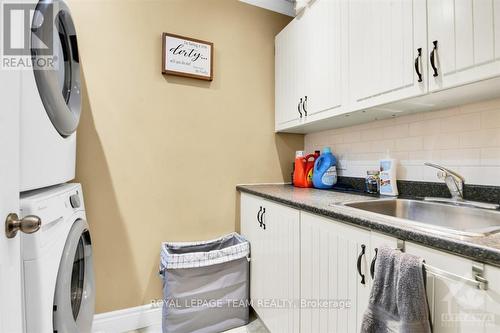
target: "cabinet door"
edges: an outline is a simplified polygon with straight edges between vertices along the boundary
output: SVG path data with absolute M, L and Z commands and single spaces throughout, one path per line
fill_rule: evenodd
M 300 114 L 302 111 L 299 107 L 299 89 L 298 85 L 300 81 L 299 69 L 300 65 L 300 50 L 299 46 L 300 42 L 299 37 L 300 31 L 297 27 L 299 22 L 295 19 L 286 26 L 275 38 L 275 118 L 276 128 L 285 127 L 300 119 Z
M 434 333 L 455 332 L 473 332 L 477 333 L 488 332 L 500 332 L 500 324 L 498 320 L 500 314 L 500 287 L 498 283 L 500 279 L 500 269 L 486 266 L 484 277 L 489 280 L 489 289 L 485 291 L 466 284 L 459 278 L 450 279 L 436 274 L 427 273 L 426 287 L 433 329 Z M 430 265 L 441 270 L 454 274 L 459 277 L 473 279 L 472 272 L 472 261 L 458 256 L 452 255 L 411 243 L 406 243 L 406 252 L 422 257 Z
M 355 109 L 361 109 L 420 95 L 425 93 L 427 81 L 426 72 L 427 65 L 426 48 L 427 43 L 426 22 L 426 0 L 380 0 L 376 1 L 352 0 L 348 1 L 349 11 L 348 17 L 349 33 L 348 41 L 349 47 L 349 65 L 351 100 Z M 422 75 L 422 82 L 420 82 L 415 67 L 415 60 Z
M 288 207 L 270 202 L 266 202 L 264 206 L 266 210 L 263 216 L 263 221 L 265 225 L 264 235 L 265 241 L 265 255 L 268 264 L 265 271 L 259 278 L 263 280 L 266 286 L 265 300 L 272 300 L 277 301 L 266 309 L 265 315 L 261 318 L 272 333 L 299 333 L 299 308 L 296 306 L 300 297 L 300 240 L 299 211 Z
M 306 302 L 301 309 L 300 318 L 301 332 L 359 332 L 360 324 L 360 314 L 365 310 L 368 302 L 369 286 L 367 282 L 368 274 L 368 264 L 367 255 L 369 251 L 370 232 L 359 228 L 353 227 L 321 217 L 301 212 L 301 296 L 302 302 Z M 361 279 L 357 269 L 357 261 L 363 245 L 365 246 L 365 254 L 361 258 L 361 271 L 365 276 L 365 284 L 361 284 Z M 351 306 L 343 306 L 344 303 Z
M 436 74 L 430 64 L 429 68 L 429 76 L 430 80 L 429 87 L 431 91 L 447 88 L 485 79 L 500 75 L 500 0 L 428 0 L 428 45 L 429 57 L 436 41 L 437 45 L 435 52 L 435 66 L 437 70 Z
M 376 232 L 371 232 L 370 245 L 370 249 L 371 251 L 368 256 L 369 262 L 370 278 L 369 276 L 370 285 L 372 285 L 373 279 L 371 275 L 371 269 L 372 263 L 375 264 L 373 260 L 376 258 L 376 251 L 383 245 L 387 246 L 391 248 L 396 249 L 398 244 L 397 238 Z M 375 273 L 374 271 L 373 269 L 373 273 Z
M 267 263 L 265 249 L 265 240 L 263 237 L 263 230 L 260 226 L 257 216 L 262 211 L 263 201 L 259 198 L 246 194 L 242 193 L 241 198 L 240 212 L 241 220 L 241 233 L 250 243 L 251 254 L 250 271 L 250 298 L 253 303 L 253 307 L 260 317 L 265 309 L 258 301 L 266 297 L 265 290 L 265 280 L 261 277 L 266 274 L 266 267 Z
M 241 233 L 250 241 L 251 249 L 250 282 L 250 297 L 254 308 L 260 318 L 272 333 L 294 333 L 299 331 L 299 309 L 296 305 L 300 297 L 299 270 L 300 258 L 299 211 L 285 206 L 276 204 L 247 194 L 241 194 Z M 258 222 L 257 215 L 259 211 L 263 226 Z
M 305 34 L 301 41 L 301 50 L 303 62 L 303 94 L 306 101 L 304 106 L 307 112 L 307 117 L 329 110 L 334 111 L 342 106 L 344 90 L 342 84 L 347 72 L 346 59 L 341 51 L 345 50 L 342 44 L 345 40 L 344 18 L 341 11 L 343 0 L 315 0 L 304 13 L 299 27 Z

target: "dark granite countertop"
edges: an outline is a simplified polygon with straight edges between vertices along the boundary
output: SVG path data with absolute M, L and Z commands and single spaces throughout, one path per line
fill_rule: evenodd
M 239 185 L 236 190 L 248 193 L 308 212 L 331 218 L 336 220 L 383 233 L 401 239 L 424 245 L 468 258 L 476 261 L 490 264 L 500 267 L 500 233 L 482 237 L 461 237 L 419 230 L 401 220 L 341 205 L 350 201 L 371 200 L 378 199 L 378 196 L 371 196 L 358 193 L 340 191 L 296 188 L 290 185 Z

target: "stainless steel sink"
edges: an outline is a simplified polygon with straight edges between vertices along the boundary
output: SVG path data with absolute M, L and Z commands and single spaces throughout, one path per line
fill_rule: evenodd
M 446 234 L 453 234 L 466 237 L 480 237 L 495 233 L 500 232 L 500 211 L 496 211 L 446 204 L 416 200 L 396 199 L 382 199 L 378 200 L 364 201 L 346 203 L 343 205 L 366 211 L 384 215 L 401 219 L 419 229 L 433 231 Z

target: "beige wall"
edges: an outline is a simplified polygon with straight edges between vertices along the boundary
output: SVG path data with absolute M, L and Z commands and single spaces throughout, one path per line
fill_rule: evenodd
M 234 187 L 238 183 L 289 181 L 294 150 L 303 148 L 303 136 L 274 135 L 274 37 L 288 22 L 289 18 L 233 0 L 112 0 L 104 1 L 72 0 L 70 4 L 78 31 L 85 90 L 83 115 L 78 132 L 77 179 L 83 184 L 88 217 L 93 237 L 97 290 L 97 313 L 143 304 L 161 296 L 161 284 L 157 274 L 161 241 L 171 241 L 208 239 L 237 229 L 237 195 Z M 213 83 L 161 75 L 161 32 L 170 32 L 215 42 L 215 77 Z
M 378 167 L 378 160 L 385 157 L 388 149 L 391 156 L 399 160 L 398 179 L 420 181 L 438 181 L 435 169 L 424 166 L 423 162 L 433 162 L 447 166 L 463 175 L 467 184 L 491 185 L 500 186 L 500 99 L 496 99 L 443 110 L 421 113 L 344 128 L 305 135 L 305 147 L 309 151 L 330 145 L 339 159 L 340 175 L 354 177 L 364 177 L 367 171 Z

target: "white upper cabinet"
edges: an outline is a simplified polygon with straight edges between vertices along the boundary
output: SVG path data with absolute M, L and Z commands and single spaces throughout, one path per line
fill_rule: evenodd
M 348 51 L 342 45 L 344 32 L 341 10 L 343 0 L 316 0 L 276 36 L 275 45 L 275 91 L 276 129 L 279 130 L 299 125 L 305 122 L 317 119 L 316 114 L 340 108 L 345 92 L 342 82 L 347 78 L 347 66 L 342 66 L 342 51 Z
M 448 88 L 494 77 L 500 75 L 500 0 L 428 0 L 428 46 L 430 63 L 429 68 L 429 86 L 431 91 Z
M 379 0 L 375 1 L 357 0 L 349 0 L 349 35 L 348 39 L 349 47 L 349 65 L 351 98 L 354 110 L 361 109 L 420 95 L 426 93 L 427 77 L 426 0 Z
M 317 0 L 312 2 L 281 32 L 276 36 L 275 45 L 276 51 L 275 96 L 276 131 L 304 133 L 347 126 L 408 113 L 445 108 L 492 98 L 500 97 L 500 0 Z
M 306 114 L 309 121 L 314 114 L 337 109 L 342 106 L 344 90 L 342 83 L 347 77 L 347 66 L 343 64 L 344 58 L 342 54 L 344 38 L 343 33 L 344 29 L 342 16 L 343 2 L 338 0 L 317 0 L 304 12 L 303 25 L 306 35 L 303 39 L 302 52 L 304 52 L 305 68 L 304 94 Z
M 298 21 L 294 20 L 289 24 L 276 36 L 275 43 L 275 117 L 276 128 L 284 127 L 288 127 L 298 121 L 302 112 L 299 105 L 298 92 L 299 88 L 298 85 L 300 81 L 299 76 L 300 60 L 299 62 L 300 51 L 299 47 L 300 39 L 299 41 Z

